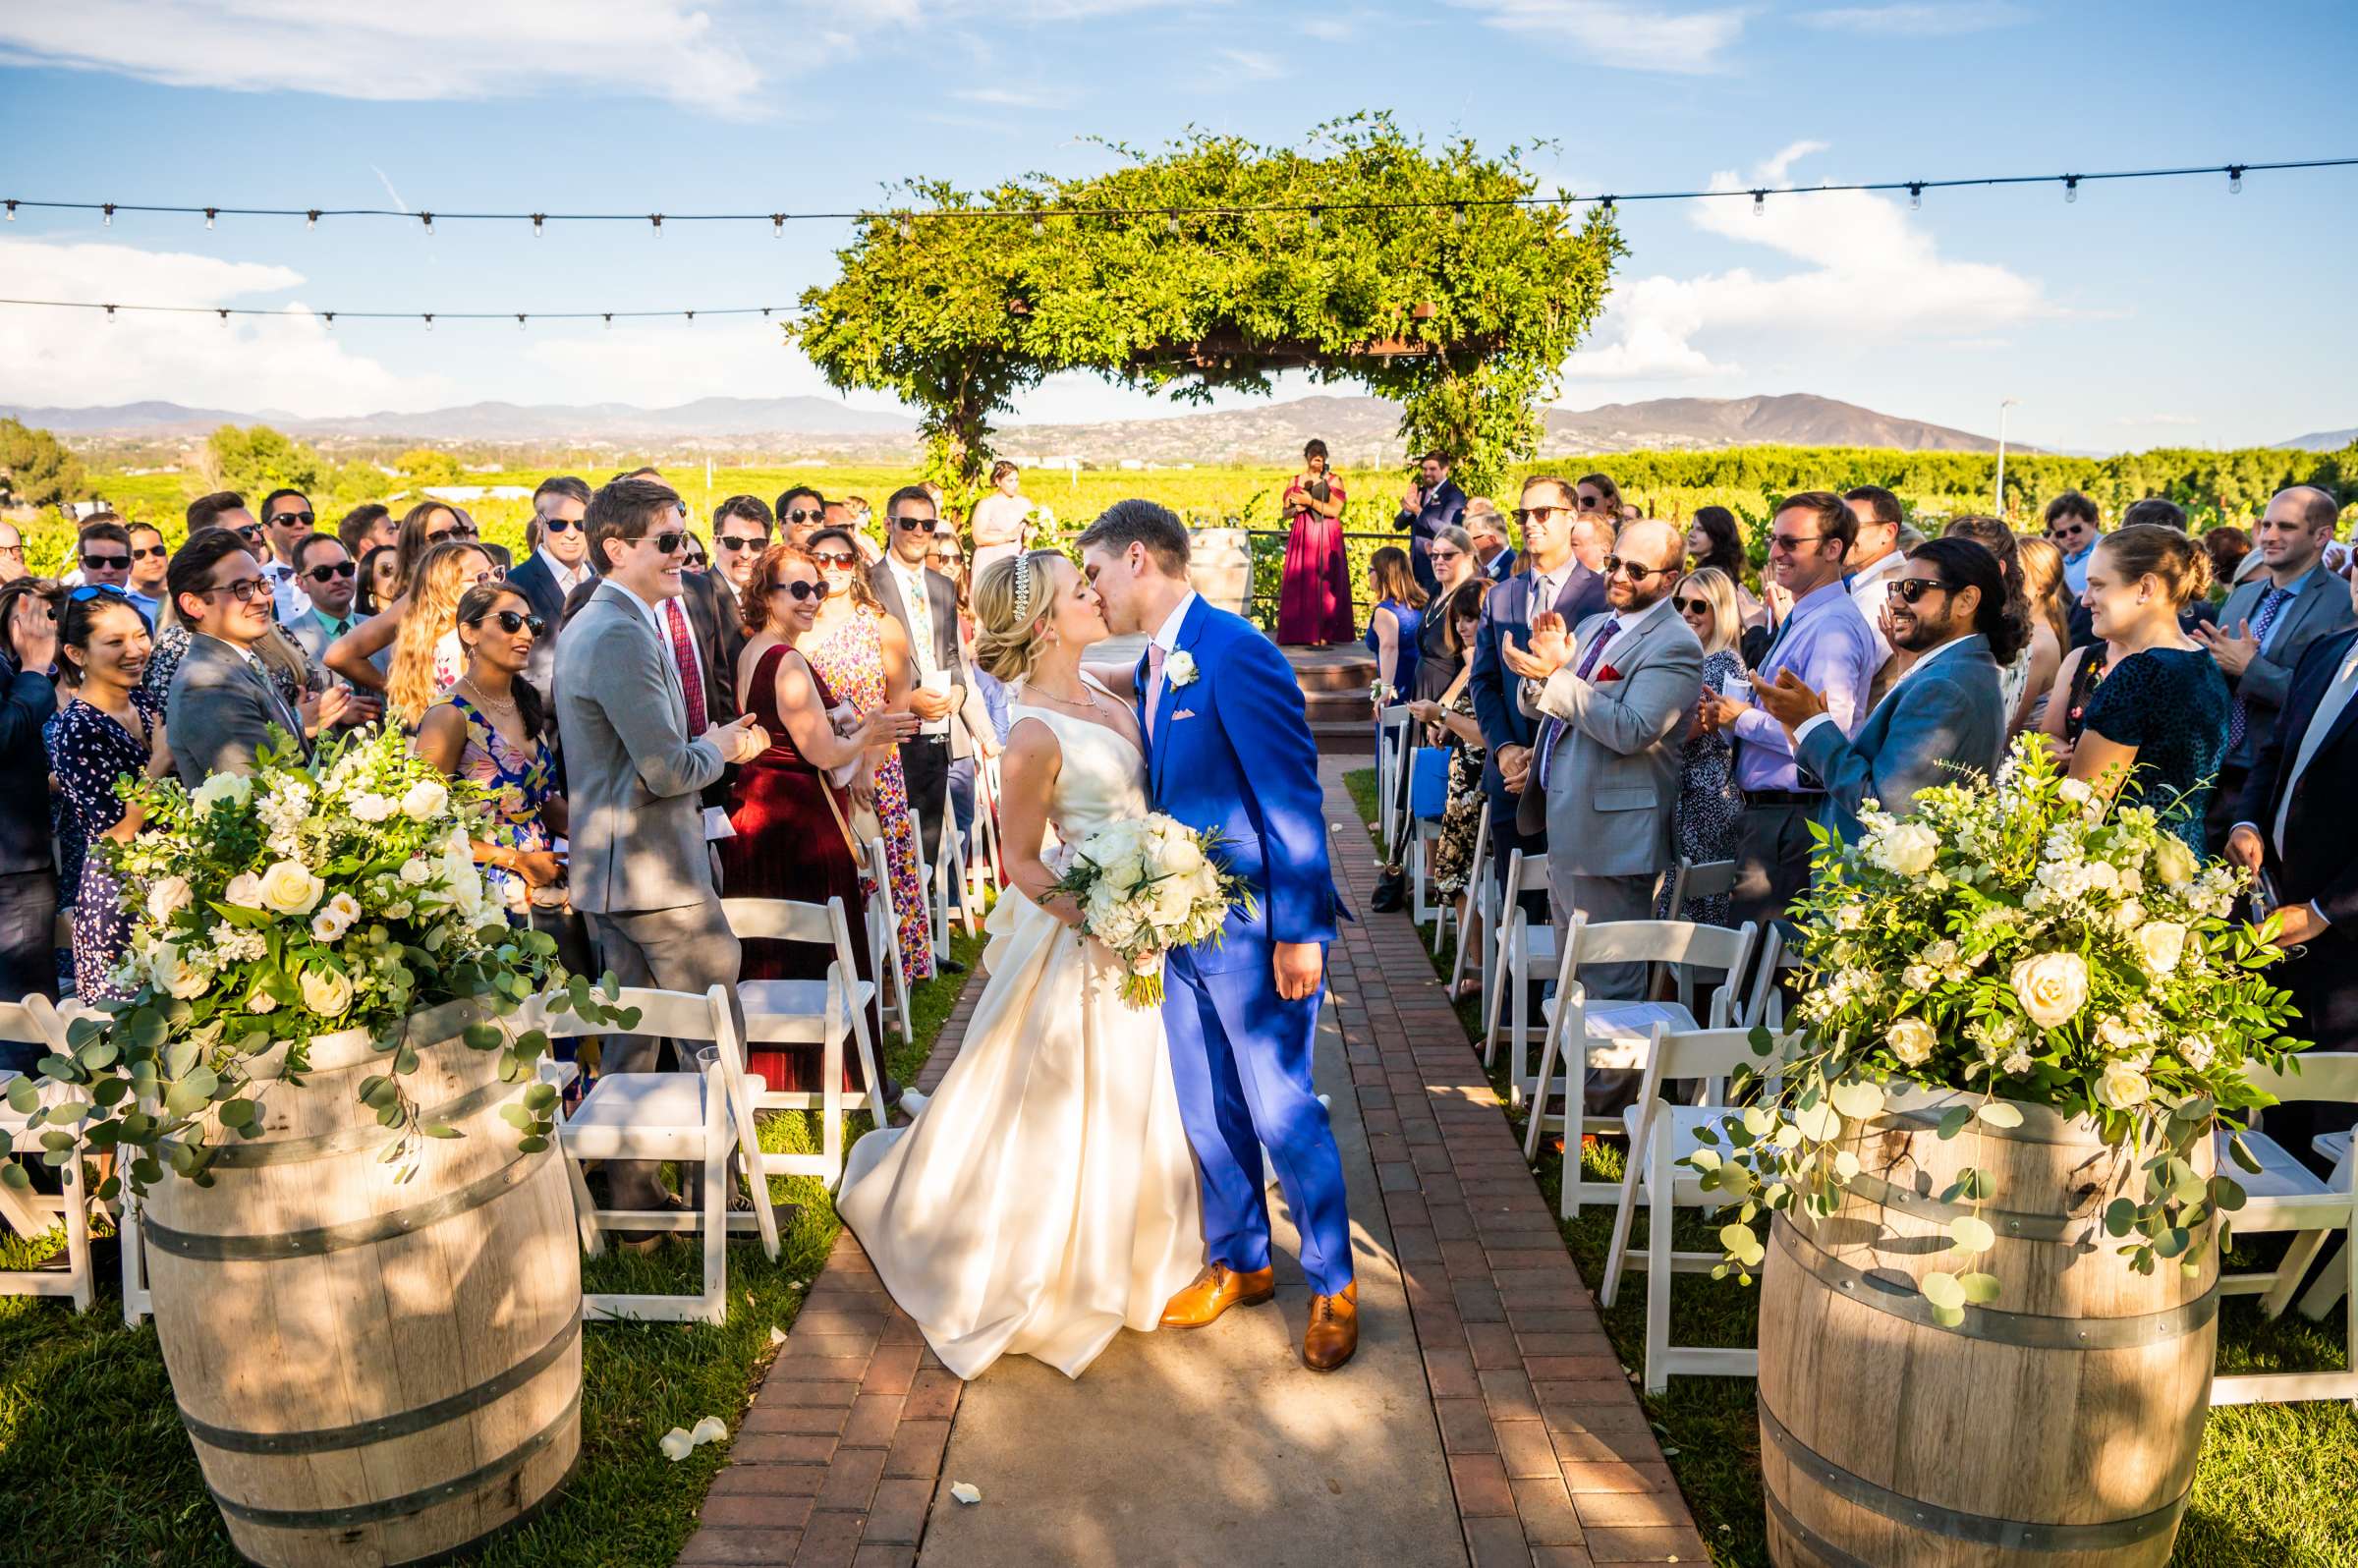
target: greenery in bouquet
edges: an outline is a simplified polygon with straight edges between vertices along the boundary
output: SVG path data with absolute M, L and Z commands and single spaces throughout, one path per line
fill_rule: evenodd
M 550 991 L 551 1004 L 598 1021 L 624 1016 L 556 963 L 552 937 L 512 925 L 473 862 L 470 840 L 484 833 L 490 792 L 444 775 L 416 756 L 397 728 L 330 734 L 309 760 L 277 730 L 251 776 L 218 772 L 192 792 L 174 779 L 124 784 L 124 795 L 146 809 L 142 833 L 99 848 L 124 879 L 135 922 L 106 1021 L 77 1020 L 65 1054 L 44 1057 L 39 1073 L 73 1092 L 38 1114 L 50 1163 L 70 1158 L 77 1123 L 93 1148 L 121 1155 L 102 1195 L 112 1197 L 126 1177 L 142 1192 L 170 1169 L 202 1182 L 222 1142 L 260 1136 L 263 1097 L 282 1082 L 300 1087 L 313 1037 L 366 1029 L 386 1063 L 361 1085 L 361 1098 L 389 1130 L 388 1164 L 415 1152 L 420 1139 L 461 1136 L 452 1128 L 422 1121 L 403 1083 L 421 1061 L 411 1018 L 442 1002 L 476 1000 L 481 1015 L 463 1030 L 469 1048 L 500 1051 L 500 1077 L 521 1087 L 520 1099 L 501 1109 L 530 1152 L 547 1147 L 557 1092 L 533 1072 L 548 1036 L 508 1021 L 528 997 Z M 29 1078 L 10 1085 L 12 1104 L 35 1111 L 42 1097 Z M 266 1075 L 252 1074 L 256 1059 L 284 1050 Z
M 1864 811 L 1860 842 L 1845 846 L 1820 831 L 1814 883 L 1793 909 L 1803 960 L 1793 1044 L 1775 1060 L 1737 1074 L 1733 1110 L 1687 1162 L 1738 1211 L 1720 1233 L 1727 1271 L 1748 1280 L 1766 1251 L 1751 1226 L 1767 1210 L 1828 1216 L 1861 1165 L 1843 1131 L 1881 1114 L 1888 1091 L 1911 1085 L 1974 1096 L 1944 1111 L 1937 1136 L 2020 1125 L 2022 1103 L 2092 1121 L 2104 1141 L 2143 1167 L 2142 1198 L 2116 1198 L 2101 1219 L 2139 1272 L 2172 1260 L 2192 1273 L 2205 1244 L 2223 1246 L 2245 1192 L 2230 1174 L 2200 1175 L 2191 1156 L 2222 1128 L 2237 1166 L 2260 1168 L 2241 1139 L 2250 1111 L 2274 1101 L 2243 1075 L 2253 1059 L 2276 1071 L 2300 1045 L 2285 1035 L 2290 999 L 2262 973 L 2279 957 L 2272 924 L 2258 929 L 2230 919 L 2247 873 L 2194 853 L 2151 803 L 2125 804 L 2062 774 L 2037 737 L 2020 739 L 1993 782 L 1974 776 L 1919 793 L 1913 816 Z M 1995 1239 L 1978 1211 L 1951 1221 L 1953 1269 L 1928 1275 L 1923 1289 L 1946 1321 L 1996 1295 L 1996 1281 L 1972 1263 Z M 1994 1196 L 1989 1175 L 1969 1165 L 1940 1200 L 1977 1209 Z M 1755 1051 L 1773 1054 L 1767 1031 L 1755 1031 Z
M 1071 896 L 1083 913 L 1083 930 L 1116 954 L 1128 969 L 1119 988 L 1123 1000 L 1132 1007 L 1158 1005 L 1164 996 L 1163 960 L 1170 948 L 1219 943 L 1230 911 L 1240 909 L 1250 916 L 1257 902 L 1249 882 L 1227 869 L 1218 853 L 1223 840 L 1217 830 L 1198 830 L 1160 812 L 1104 826 L 1072 849 L 1069 862 L 1050 893 Z

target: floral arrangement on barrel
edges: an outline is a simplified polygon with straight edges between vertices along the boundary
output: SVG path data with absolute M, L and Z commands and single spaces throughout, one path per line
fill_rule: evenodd
M 1795 1014 L 1799 1042 L 1783 1059 L 1736 1074 L 1733 1111 L 1686 1162 L 1738 1211 L 1718 1234 L 1726 1259 L 1714 1272 L 1750 1280 L 1766 1250 L 1751 1226 L 1767 1209 L 1828 1216 L 1861 1165 L 1843 1131 L 1882 1114 L 1890 1093 L 1912 1087 L 1980 1095 L 1943 1111 L 1937 1136 L 1951 1140 L 1975 1122 L 2000 1129 L 2021 1125 L 2020 1103 L 2091 1120 L 2103 1141 L 2142 1163 L 2144 1198 L 2116 1197 L 2101 1218 L 2140 1273 L 2171 1260 L 2194 1275 L 2206 1237 L 2223 1251 L 2245 1192 L 2229 1173 L 2200 1174 L 2191 1155 L 2223 1127 L 2234 1162 L 2248 1172 L 2261 1168 L 2241 1140 L 2249 1112 L 2274 1101 L 2244 1079 L 2247 1060 L 2278 1070 L 2299 1044 L 2284 1035 L 2290 999 L 2261 973 L 2278 958 L 2271 924 L 2258 929 L 2229 919 L 2248 873 L 2197 856 L 2149 804 L 2125 804 L 2062 774 L 2036 736 L 2019 741 L 1993 782 L 1973 778 L 1920 792 L 1911 817 L 1865 811 L 1861 841 L 1848 847 L 1821 838 L 1815 882 L 1794 909 L 1804 960 Z M 1964 1306 L 1995 1300 L 1998 1282 L 1972 1262 L 1995 1243 L 1992 1226 L 1974 1212 L 1951 1221 L 1952 1265 L 1919 1282 L 1941 1322 L 1961 1322 Z M 1977 1209 L 1995 1195 L 1988 1175 L 1968 1165 L 1941 1200 Z M 1773 1052 L 1767 1030 L 1755 1030 L 1755 1052 Z
M 113 1198 L 126 1177 L 141 1192 L 172 1170 L 205 1184 L 214 1152 L 225 1140 L 260 1136 L 263 1093 L 280 1080 L 249 1076 L 248 1063 L 284 1047 L 286 1081 L 299 1085 L 312 1038 L 357 1028 L 371 1031 L 386 1067 L 361 1085 L 362 1099 L 396 1136 L 385 1152 L 388 1164 L 456 1130 L 421 1120 L 402 1082 L 420 1063 L 409 1020 L 436 1004 L 472 998 L 483 1015 L 463 1030 L 469 1048 L 500 1051 L 500 1076 L 522 1092 L 502 1112 L 531 1153 L 548 1147 L 557 1091 L 534 1076 L 548 1036 L 504 1022 L 527 998 L 551 990 L 551 1005 L 596 1020 L 636 1021 L 557 965 L 551 936 L 512 926 L 473 863 L 470 840 L 485 832 L 488 791 L 445 776 L 416 756 L 396 728 L 331 735 L 309 761 L 276 732 L 251 776 L 218 772 L 192 792 L 174 779 L 124 785 L 125 796 L 146 807 L 146 830 L 101 849 L 141 899 L 122 971 L 129 998 L 104 1005 L 109 1021 L 77 1020 L 65 1054 L 44 1057 L 38 1072 L 70 1093 L 42 1095 L 30 1077 L 10 1084 L 11 1104 L 37 1113 L 50 1164 L 72 1157 L 77 1123 L 93 1149 L 120 1155 L 100 1196 Z

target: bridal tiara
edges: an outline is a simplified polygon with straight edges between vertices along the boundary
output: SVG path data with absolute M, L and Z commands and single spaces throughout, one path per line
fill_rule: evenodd
M 1026 551 L 1016 557 L 1013 576 L 1014 609 L 1015 620 L 1020 625 L 1024 623 L 1029 613 L 1034 586 L 1030 552 Z

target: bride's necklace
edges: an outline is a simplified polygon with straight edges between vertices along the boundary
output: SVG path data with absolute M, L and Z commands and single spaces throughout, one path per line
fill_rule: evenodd
M 1084 685 L 1082 698 L 1078 700 L 1064 697 L 1034 686 L 1027 685 L 1027 695 L 1035 695 L 1061 705 L 1092 713 L 1101 710 L 1101 705 L 1095 695 Z

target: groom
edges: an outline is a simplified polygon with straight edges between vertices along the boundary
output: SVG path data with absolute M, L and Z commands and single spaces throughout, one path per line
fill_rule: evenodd
M 1335 912 L 1317 757 L 1298 685 L 1278 648 L 1246 621 L 1198 597 L 1188 584 L 1189 535 L 1174 513 L 1138 498 L 1115 504 L 1080 536 L 1083 564 L 1113 632 L 1152 636 L 1135 676 L 1154 807 L 1191 826 L 1220 830 L 1225 861 L 1254 888 L 1255 912 L 1230 915 L 1220 942 L 1169 954 L 1163 1013 L 1182 1114 L 1200 1166 L 1208 1266 L 1165 1308 L 1163 1327 L 1204 1327 L 1232 1307 L 1267 1302 L 1275 1295 L 1262 1151 L 1266 1147 L 1301 1235 L 1301 1261 L 1313 1294 L 1302 1358 L 1314 1371 L 1333 1371 L 1351 1358 L 1358 1343 L 1356 1289 L 1340 1155 L 1312 1082 L 1312 1054 Z

